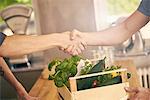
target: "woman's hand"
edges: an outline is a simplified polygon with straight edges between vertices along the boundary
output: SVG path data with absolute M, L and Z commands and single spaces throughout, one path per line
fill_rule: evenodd
M 18 100 L 41 100 L 37 97 L 33 97 L 28 94 L 24 96 L 18 96 Z
M 18 100 L 40 100 L 39 97 L 33 97 L 29 95 L 21 84 L 18 84 L 16 88 L 16 89 L 18 96 Z
M 39 97 L 33 97 L 29 95 L 26 91 L 20 91 L 18 92 L 17 90 L 18 94 L 18 100 L 40 100 Z
M 126 92 L 127 92 L 131 94 L 128 99 L 129 100 L 150 100 L 150 89 L 144 88 L 125 88 Z

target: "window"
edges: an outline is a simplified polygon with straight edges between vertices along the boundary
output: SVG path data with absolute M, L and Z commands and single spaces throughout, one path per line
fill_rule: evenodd
M 138 8 L 140 1 L 138 0 L 107 0 L 106 4 L 107 12 L 107 17 L 108 15 L 107 22 L 110 23 L 115 21 L 119 18 L 122 17 L 126 17 L 130 15 L 132 13 Z
M 96 7 L 95 8 L 97 19 L 96 17 L 97 21 L 96 19 L 97 25 L 97 29 L 100 30 L 104 28 L 110 27 L 110 26 L 114 21 L 115 23 L 117 19 L 121 17 L 127 17 L 131 14 L 137 9 L 139 5 L 141 0 L 97 0 L 95 3 Z M 149 39 L 150 37 L 150 21 L 147 25 L 140 30 L 142 35 L 143 39 Z

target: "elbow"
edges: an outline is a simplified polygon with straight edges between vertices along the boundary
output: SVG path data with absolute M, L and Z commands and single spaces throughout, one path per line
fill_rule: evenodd
M 0 48 L 0 57 L 10 57 L 14 55 L 14 53 L 11 49 L 9 50 L 4 48 Z
M 125 22 L 123 22 L 120 27 L 121 27 L 122 32 L 119 37 L 121 37 L 117 39 L 119 39 L 118 44 L 120 44 L 128 40 L 128 39 L 132 37 L 133 33 L 128 27 L 127 23 Z

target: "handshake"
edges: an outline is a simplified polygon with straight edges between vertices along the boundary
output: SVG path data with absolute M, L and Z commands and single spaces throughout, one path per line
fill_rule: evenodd
M 84 51 L 87 45 L 87 41 L 85 39 L 84 33 L 82 33 L 76 30 L 71 31 L 73 32 L 65 32 L 61 34 L 60 39 L 58 38 L 60 40 L 58 40 L 60 44 L 59 45 L 59 49 L 62 50 L 67 53 L 73 55 L 77 55 L 81 53 L 82 53 L 83 49 Z

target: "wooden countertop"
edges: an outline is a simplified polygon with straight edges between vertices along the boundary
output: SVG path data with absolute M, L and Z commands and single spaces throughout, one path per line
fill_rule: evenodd
M 49 73 L 48 69 L 46 68 L 48 67 L 46 67 L 41 74 L 41 75 L 30 91 L 29 93 L 31 96 L 35 96 L 40 98 L 40 100 L 59 100 L 58 93 L 57 94 L 57 89 L 53 81 L 47 80 Z M 140 87 L 140 83 L 137 75 L 136 68 L 132 60 L 120 60 L 122 61 L 117 61 L 116 60 L 115 65 L 120 65 L 128 69 L 128 71 L 132 73 L 132 76 L 130 80 L 129 81 L 130 86 L 133 87 Z

